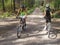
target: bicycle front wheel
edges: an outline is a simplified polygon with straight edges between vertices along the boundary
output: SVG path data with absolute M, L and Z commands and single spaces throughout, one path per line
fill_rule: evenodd
M 21 36 L 22 29 L 23 28 L 19 27 L 17 29 L 17 37 L 20 38 Z

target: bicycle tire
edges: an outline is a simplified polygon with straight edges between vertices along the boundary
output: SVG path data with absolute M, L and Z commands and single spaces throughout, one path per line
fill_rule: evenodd
M 21 31 L 22 31 L 21 27 L 18 26 L 17 31 L 17 37 L 20 38 L 21 36 Z
M 48 32 L 48 38 L 52 39 L 56 39 L 57 35 L 56 33 L 52 32 Z M 51 38 L 51 36 L 52 36 L 52 37 Z M 54 36 L 56 37 L 53 37 Z

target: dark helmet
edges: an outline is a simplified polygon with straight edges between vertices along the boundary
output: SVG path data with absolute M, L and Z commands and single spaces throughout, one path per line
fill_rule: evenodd
M 27 7 L 25 5 L 21 5 L 22 10 L 23 9 Z

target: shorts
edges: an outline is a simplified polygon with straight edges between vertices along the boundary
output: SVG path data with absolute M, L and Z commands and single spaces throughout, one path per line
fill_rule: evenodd
M 47 17 L 46 19 L 46 23 L 51 22 L 51 17 Z

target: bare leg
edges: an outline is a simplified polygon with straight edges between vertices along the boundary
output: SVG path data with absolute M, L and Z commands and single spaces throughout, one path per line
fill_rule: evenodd
M 50 31 L 51 29 L 51 23 L 50 22 L 46 25 L 48 26 L 47 30 Z
M 47 30 L 47 26 L 48 27 L 46 22 L 43 30 Z

